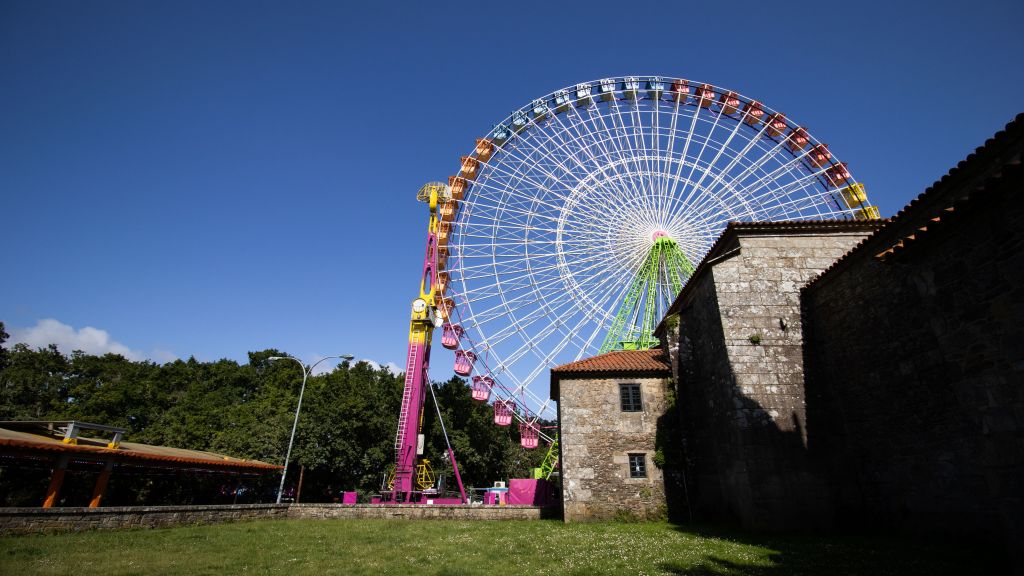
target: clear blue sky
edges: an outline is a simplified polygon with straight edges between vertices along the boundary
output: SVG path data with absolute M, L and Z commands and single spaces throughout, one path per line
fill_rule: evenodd
M 0 5 L 0 205 L 4 247 L 0 255 L 0 319 L 24 337 L 27 329 L 146 357 L 245 358 L 247 351 L 276 347 L 307 360 L 337 352 L 401 365 L 405 352 L 408 304 L 418 285 L 425 213 L 413 194 L 423 182 L 447 177 L 474 142 L 516 106 L 568 84 L 615 75 L 658 74 L 708 82 L 756 98 L 804 125 L 847 163 L 888 217 L 1024 109 L 1024 4 L 1018 0 L 911 2 L 577 2 L 557 3 L 88 1 L 5 0 Z M 434 377 L 448 377 L 447 353 Z

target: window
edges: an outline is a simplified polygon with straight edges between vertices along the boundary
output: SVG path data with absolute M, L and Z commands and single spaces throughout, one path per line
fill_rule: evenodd
M 620 384 L 620 403 L 622 412 L 638 412 L 642 411 L 641 393 L 639 384 Z
M 646 478 L 646 455 L 642 453 L 638 454 L 628 454 L 629 464 L 629 476 L 632 478 Z

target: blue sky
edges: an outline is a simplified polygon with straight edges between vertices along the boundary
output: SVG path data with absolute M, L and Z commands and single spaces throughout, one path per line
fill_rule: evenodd
M 453 174 L 460 156 L 512 109 L 562 86 L 609 76 L 656 74 L 709 82 L 760 100 L 805 126 L 848 164 L 886 217 L 894 213 L 1023 109 L 1024 4 L 1018 1 L 908 2 L 559 3 L 305 2 L 65 2 L 8 0 L 0 4 L 0 219 L 5 241 L 0 257 L 0 318 L 18 339 L 49 338 L 97 351 L 113 350 L 136 357 L 244 360 L 248 351 L 276 347 L 311 362 L 321 355 L 349 353 L 383 363 L 404 361 L 408 303 L 417 293 L 425 212 L 413 196 L 421 184 Z

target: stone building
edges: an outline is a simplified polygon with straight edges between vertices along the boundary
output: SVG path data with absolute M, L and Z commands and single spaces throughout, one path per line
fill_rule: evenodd
M 828 491 L 806 461 L 807 434 L 803 384 L 800 288 L 883 224 L 879 221 L 814 221 L 808 222 L 730 223 L 668 310 L 671 321 L 663 321 L 656 333 L 669 346 L 686 435 L 686 454 L 690 469 L 687 489 L 692 507 L 710 516 L 737 519 L 745 526 L 757 528 L 806 526 L 808 522 L 821 524 L 828 521 L 827 509 L 819 505 Z
M 803 292 L 808 432 L 812 457 L 825 464 L 837 516 L 844 524 L 883 525 L 911 532 L 930 531 L 1003 539 L 1024 571 L 1024 311 L 1024 172 L 1020 163 L 1024 144 L 1024 113 L 897 214 L 889 223 L 808 285 Z
M 730 224 L 684 288 L 657 332 L 670 353 L 681 408 L 691 510 L 700 518 L 734 518 L 749 527 L 771 529 L 857 526 L 1002 540 L 1017 557 L 1024 537 L 1024 214 L 1021 153 L 1024 148 L 1023 114 L 889 221 Z
M 681 426 L 676 438 L 684 453 L 686 506 L 695 518 L 737 520 L 746 527 L 765 529 L 848 528 L 855 526 L 1002 540 L 1019 570 L 1024 539 L 1024 205 L 1023 114 L 888 221 L 731 223 L 694 272 L 656 331 L 669 362 Z M 574 443 L 563 448 L 567 517 L 580 517 L 579 510 L 611 510 L 634 503 L 619 492 L 602 493 L 596 502 L 593 479 L 616 475 L 613 457 L 632 448 L 618 446 L 616 434 L 596 434 L 623 419 L 611 396 L 624 375 L 608 370 L 590 378 L 594 387 L 565 385 L 568 365 L 551 374 L 561 414 L 562 434 Z M 586 397 L 591 389 L 604 401 Z
M 636 518 L 662 517 L 665 512 L 665 492 L 662 471 L 655 463 L 655 440 L 659 421 L 666 413 L 670 370 L 662 350 L 612 351 L 611 352 L 557 367 L 551 370 L 551 397 L 558 402 L 560 427 L 561 472 L 565 522 L 609 518 L 624 514 Z

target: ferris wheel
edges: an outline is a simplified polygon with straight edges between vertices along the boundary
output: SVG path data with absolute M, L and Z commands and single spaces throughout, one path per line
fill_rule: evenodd
M 824 145 L 784 115 L 733 91 L 683 79 L 650 76 L 601 79 L 554 91 L 509 114 L 462 159 L 458 175 L 450 177 L 439 213 L 436 307 L 445 321 L 441 343 L 456 351 L 455 372 L 472 378 L 474 398 L 495 401 L 495 419 L 517 417 L 523 422 L 556 418 L 548 399 L 548 371 L 554 366 L 611 350 L 652 348 L 657 343 L 651 332 L 694 269 L 729 222 L 821 219 L 878 218 L 877 208 L 869 205 L 863 188 Z

